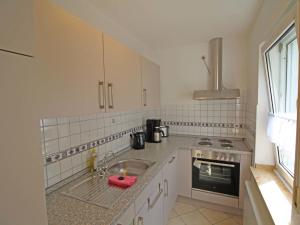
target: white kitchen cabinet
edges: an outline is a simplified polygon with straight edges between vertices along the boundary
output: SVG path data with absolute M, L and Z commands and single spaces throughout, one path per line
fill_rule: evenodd
M 63 9 L 48 1 L 41 0 L 36 2 L 36 16 L 38 19 L 36 23 L 36 47 L 37 53 L 36 58 L 36 66 L 39 82 L 39 92 L 44 112 L 43 117 L 79 115 L 104 111 L 104 81 L 103 50 L 102 33 L 87 24 L 77 17 L 70 14 Z M 100 88 L 99 82 L 102 84 Z
M 163 193 L 162 171 L 160 171 L 156 176 L 150 183 L 142 193 L 136 200 L 135 203 L 136 212 L 135 224 L 140 225 L 164 225 L 164 215 L 163 211 L 164 207 L 163 200 L 164 202 Z
M 126 46 L 115 40 L 107 35 L 104 35 L 104 59 L 105 75 L 106 97 L 106 108 L 108 112 L 114 111 L 127 110 L 131 110 L 140 108 L 141 102 L 140 92 L 141 88 L 141 72 L 140 57 L 137 53 L 130 49 Z
M 36 90 L 37 85 L 36 80 L 36 75 L 33 70 L 33 58 L 0 51 L 0 65 L 1 69 L 0 82 L 0 92 L 1 112 L 0 121 L 1 127 L 0 131 L 1 139 L 0 143 L 1 153 L 0 161 L 1 167 L 0 173 L 1 181 L 1 187 L 0 198 L 2 203 L 1 208 L 0 224 L 46 224 L 46 217 L 45 198 L 40 145 L 40 135 L 38 106 L 36 100 L 37 95 Z M 6 174 L 9 170 L 9 176 Z M 30 207 L 27 206 L 30 201 Z
M 178 188 L 178 195 L 179 195 L 191 198 L 192 184 L 192 161 L 191 150 L 183 149 L 179 149 L 178 152 L 178 164 L 177 162 L 178 168 L 178 177 L 179 177 L 177 181 L 179 182 L 177 184 Z
M 177 182 L 178 184 L 178 171 L 177 162 L 178 158 L 177 153 L 176 151 L 168 160 L 166 164 L 163 168 L 163 172 L 164 190 L 164 224 L 167 224 L 168 219 L 171 211 L 175 204 L 177 196 L 178 191 L 177 186 L 178 188 Z
M 135 211 L 134 204 L 132 204 L 118 220 L 115 224 L 116 225 L 133 225 L 134 223 L 135 215 Z
M 245 188 L 245 182 L 246 180 L 250 180 L 251 175 L 250 171 L 251 161 L 251 155 L 243 154 L 241 155 L 240 164 L 240 178 L 239 195 L 239 208 L 241 208 L 242 209 L 244 205 L 244 198 L 246 189 Z
M 141 61 L 142 81 L 142 105 L 145 107 L 153 108 L 155 107 L 159 107 L 160 105 L 160 67 L 156 64 L 144 57 L 141 57 Z
M 33 56 L 34 36 L 34 13 L 33 15 L 34 7 L 34 0 L 0 0 L 0 13 L 1 17 L 0 24 L 1 33 L 0 38 L 0 49 L 19 53 Z

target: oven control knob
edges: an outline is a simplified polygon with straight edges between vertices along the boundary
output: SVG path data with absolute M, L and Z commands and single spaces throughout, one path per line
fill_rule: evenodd
M 224 161 L 225 160 L 225 156 L 223 155 L 222 154 L 221 160 Z
M 197 156 L 199 158 L 201 158 L 201 153 L 197 153 L 196 157 Z
M 232 161 L 234 161 L 234 156 L 231 156 L 230 161 L 234 162 Z
M 221 156 L 220 158 L 220 154 L 217 154 L 216 159 L 219 160 L 220 160 Z

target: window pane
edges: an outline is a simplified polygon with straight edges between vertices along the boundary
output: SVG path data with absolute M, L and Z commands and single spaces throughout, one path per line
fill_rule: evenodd
M 278 148 L 279 161 L 283 168 L 287 170 L 289 174 L 294 175 L 294 169 L 295 157 L 295 153 L 294 151 L 290 151 L 282 149 L 283 148 Z
M 298 80 L 298 52 L 297 39 L 292 40 L 287 46 L 287 77 L 286 106 L 286 110 L 285 108 L 286 113 L 290 113 L 295 114 L 297 110 L 296 101 L 297 103 L 298 84 L 297 86 Z
M 289 118 L 296 119 L 297 109 L 298 83 L 298 48 L 296 36 L 296 32 L 295 27 L 292 27 L 283 35 L 279 39 L 265 54 L 266 58 L 271 99 L 272 105 L 272 110 L 274 114 L 280 114 L 280 116 Z M 295 152 L 295 148 L 291 149 L 285 149 L 277 147 L 278 150 L 279 162 L 282 166 L 284 168 L 293 176 L 294 172 Z

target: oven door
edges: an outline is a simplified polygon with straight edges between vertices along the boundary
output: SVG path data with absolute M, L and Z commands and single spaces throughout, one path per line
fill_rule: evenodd
M 192 175 L 192 188 L 197 189 L 209 191 L 234 196 L 239 196 L 239 178 L 240 164 L 235 162 L 218 161 L 205 159 L 201 159 L 193 158 Z

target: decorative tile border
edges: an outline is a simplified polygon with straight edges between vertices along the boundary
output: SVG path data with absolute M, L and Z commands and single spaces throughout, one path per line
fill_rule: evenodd
M 87 151 L 98 146 L 111 142 L 120 138 L 129 133 L 130 133 L 142 130 L 144 128 L 143 126 L 139 126 L 130 129 L 113 134 L 109 136 L 80 145 L 64 150 L 64 151 L 52 154 L 46 156 L 46 165 L 48 165 L 73 156 L 82 152 Z
M 167 121 L 162 121 L 163 126 L 164 125 L 179 126 L 187 126 L 204 127 L 211 127 L 228 128 L 245 128 L 245 125 L 240 123 L 217 123 L 199 122 L 185 122 Z

